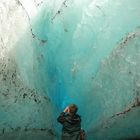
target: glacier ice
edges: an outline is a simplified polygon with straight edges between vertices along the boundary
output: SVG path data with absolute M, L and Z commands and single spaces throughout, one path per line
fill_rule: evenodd
M 0 5 L 0 94 L 0 139 L 27 139 L 54 139 L 59 140 L 60 128 L 56 121 L 57 114 L 64 109 L 66 105 L 72 102 L 76 103 L 79 107 L 79 113 L 82 117 L 82 124 L 86 131 L 88 140 L 99 140 L 103 139 L 108 140 L 123 139 L 140 137 L 140 122 L 139 118 L 140 112 L 139 108 L 140 102 L 140 61 L 139 63 L 140 55 L 140 4 L 139 0 L 126 0 L 120 1 L 104 0 L 31 0 L 1 0 Z

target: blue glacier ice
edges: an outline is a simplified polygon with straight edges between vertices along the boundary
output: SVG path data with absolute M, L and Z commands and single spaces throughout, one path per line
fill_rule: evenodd
M 87 134 L 87 140 L 106 140 L 133 139 L 140 138 L 140 83 L 140 5 L 140 0 L 125 0 L 121 1 L 113 0 L 32 0 L 1 0 L 0 5 L 0 83 L 0 139 L 11 140 L 9 139 L 20 140 L 46 140 L 59 140 L 61 128 L 56 120 L 58 115 L 68 104 L 73 103 L 77 104 L 79 108 L 79 113 L 82 118 L 82 126 L 85 130 Z

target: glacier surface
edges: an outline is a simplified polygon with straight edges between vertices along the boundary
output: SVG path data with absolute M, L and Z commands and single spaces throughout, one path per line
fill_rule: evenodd
M 60 127 L 56 120 L 58 114 L 70 103 L 75 102 L 79 107 L 79 113 L 82 117 L 82 126 L 86 131 L 88 140 L 112 140 L 121 139 L 140 138 L 140 83 L 140 8 L 140 4 L 139 0 L 125 0 L 121 1 L 105 0 L 23 0 L 1 0 L 0 3 L 0 139 L 31 140 L 46 140 L 58 140 L 60 133 Z

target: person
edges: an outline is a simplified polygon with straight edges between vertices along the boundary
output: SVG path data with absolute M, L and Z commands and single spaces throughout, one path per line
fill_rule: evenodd
M 58 122 L 62 124 L 63 128 L 62 126 L 62 139 L 60 140 L 81 140 L 81 135 L 80 137 L 81 129 L 81 117 L 77 114 L 78 108 L 75 104 L 72 104 L 67 107 L 65 109 L 59 116 L 57 119 Z

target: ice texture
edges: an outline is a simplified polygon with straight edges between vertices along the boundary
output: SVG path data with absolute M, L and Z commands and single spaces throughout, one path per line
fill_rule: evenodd
M 11 137 L 16 140 L 23 139 L 32 139 L 36 140 L 43 139 L 53 140 L 54 139 L 58 140 L 60 133 L 60 127 L 56 120 L 58 113 L 62 111 L 70 103 L 76 103 L 79 108 L 79 113 L 82 118 L 82 126 L 86 131 L 88 140 L 110 140 L 134 138 L 140 138 L 140 108 L 140 61 L 140 0 L 125 0 L 121 1 L 113 0 L 26 0 L 1 0 L 0 3 L 0 121 L 0 128 L 1 132 L 0 139 L 8 139 Z

